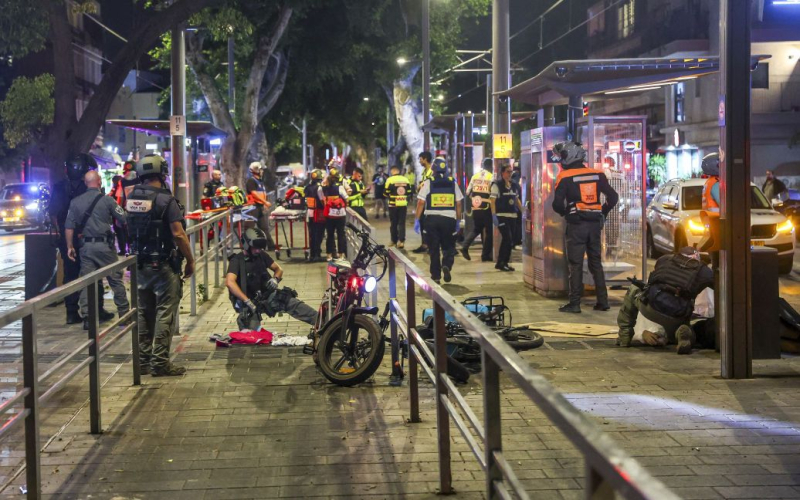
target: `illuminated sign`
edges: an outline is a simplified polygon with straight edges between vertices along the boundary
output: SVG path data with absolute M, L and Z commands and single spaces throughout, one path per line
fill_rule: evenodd
M 513 148 L 512 143 L 512 134 L 493 134 L 493 157 L 496 159 L 507 159 L 512 157 L 512 152 Z
M 796 6 L 800 6 L 800 0 L 773 0 L 772 5 L 781 5 Z

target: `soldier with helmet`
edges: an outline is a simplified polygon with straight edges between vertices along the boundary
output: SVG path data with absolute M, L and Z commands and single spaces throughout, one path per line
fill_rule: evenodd
M 588 267 L 593 276 L 597 300 L 593 310 L 606 311 L 610 309 L 601 258 L 602 248 L 601 236 L 606 216 L 618 202 L 618 194 L 611 186 L 604 172 L 585 167 L 586 151 L 579 143 L 571 141 L 554 145 L 553 154 L 561 159 L 562 170 L 557 177 L 552 207 L 554 211 L 566 219 L 566 247 L 569 271 L 569 303 L 560 307 L 559 312 L 580 313 L 583 290 L 583 266 L 584 254 L 588 259 Z M 602 204 L 600 194 L 605 195 L 605 200 Z
M 68 247 L 66 239 L 66 223 L 71 201 L 86 192 L 87 188 L 84 179 L 85 174 L 92 170 L 97 170 L 98 166 L 94 158 L 87 154 L 78 154 L 65 163 L 66 179 L 60 181 L 54 185 L 50 206 L 50 215 L 52 224 L 56 231 L 57 243 L 63 264 L 63 283 L 66 284 L 78 278 L 80 271 L 80 251 L 75 252 L 77 257 L 73 260 L 68 257 Z M 66 319 L 66 324 L 78 324 L 84 322 L 79 313 L 79 291 L 65 297 Z M 108 321 L 114 318 L 114 314 L 103 310 L 103 290 L 102 283 L 98 281 L 98 294 L 100 302 L 100 309 L 99 316 L 101 321 Z M 80 248 L 77 241 L 72 241 L 72 247 Z
M 136 170 L 141 183 L 134 188 L 127 201 L 128 223 L 132 254 L 137 255 L 138 263 L 139 344 L 142 373 L 157 376 L 177 376 L 185 373 L 185 368 L 174 365 L 170 362 L 170 346 L 172 337 L 175 333 L 175 320 L 181 298 L 182 280 L 190 277 L 194 272 L 194 262 L 185 228 L 184 209 L 167 188 L 168 164 L 159 154 L 146 156 L 137 163 Z M 186 262 L 182 278 L 181 271 L 183 258 Z
M 416 211 L 415 232 L 420 233 L 420 220 L 424 212 L 424 233 L 428 246 L 430 258 L 430 276 L 438 284 L 443 275 L 445 283 L 451 282 L 451 271 L 454 263 L 456 235 L 460 225 L 463 195 L 452 177 L 447 177 L 447 169 L 445 159 L 438 158 L 433 161 L 432 170 L 433 177 L 422 184 L 419 192 Z
M 325 174 L 322 170 L 316 169 L 310 173 L 310 182 L 306 187 L 304 193 L 307 210 L 307 216 L 309 239 L 309 262 L 320 262 L 325 260 L 321 254 L 321 247 L 325 231 L 326 219 L 324 215 L 325 204 L 320 200 L 321 183 Z

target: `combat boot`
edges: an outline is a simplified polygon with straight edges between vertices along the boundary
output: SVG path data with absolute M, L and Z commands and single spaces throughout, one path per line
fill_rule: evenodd
M 67 312 L 66 323 L 68 325 L 75 324 L 79 324 L 83 322 L 83 320 L 80 315 L 77 311 L 73 312 Z
M 559 307 L 559 311 L 565 313 L 581 313 L 581 308 L 580 304 L 577 304 L 569 303 Z
M 676 338 L 678 342 L 677 348 L 676 350 L 677 354 L 682 355 L 691 354 L 694 334 L 693 330 L 687 325 L 681 325 L 676 332 Z
M 110 320 L 114 319 L 115 315 L 112 313 L 103 309 L 99 309 L 98 316 L 101 323 L 104 322 L 110 321 Z
M 184 367 L 175 365 L 171 363 L 165 366 L 155 367 L 151 367 L 151 375 L 154 377 L 163 377 L 180 376 L 186 373 L 186 368 Z

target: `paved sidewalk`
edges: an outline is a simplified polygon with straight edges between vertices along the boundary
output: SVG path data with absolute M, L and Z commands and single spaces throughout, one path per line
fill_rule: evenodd
M 408 389 L 388 387 L 389 357 L 371 382 L 350 390 L 329 385 L 299 348 L 249 347 L 218 349 L 206 338 L 233 328 L 234 316 L 225 292 L 217 289 L 195 318 L 182 313 L 182 335 L 175 338 L 176 361 L 190 368 L 186 376 L 172 379 L 145 378 L 142 388 L 131 387 L 127 363 L 103 390 L 104 435 L 90 436 L 85 412 L 80 412 L 43 454 L 44 488 L 51 498 L 133 499 L 320 498 L 435 498 L 438 478 L 433 387 L 422 385 L 422 424 L 408 424 Z M 684 498 L 800 498 L 800 403 L 800 360 L 793 358 L 755 363 L 756 380 L 729 381 L 718 378 L 719 357 L 711 351 L 680 357 L 671 352 L 646 349 L 617 349 L 609 340 L 549 338 L 545 347 L 522 354 L 578 407 L 593 416 L 613 438 Z M 581 456 L 522 393 L 505 380 L 502 400 L 506 454 L 535 499 L 583 499 Z M 483 498 L 482 472 L 459 435 L 453 430 L 453 482 L 459 498 Z M 324 264 L 285 263 L 286 285 L 298 289 L 301 298 L 315 306 L 324 288 Z M 463 294 L 508 286 L 497 283 L 496 274 L 465 266 L 471 273 Z M 514 309 L 522 318 L 543 319 L 548 301 L 526 293 Z M 303 334 L 308 328 L 286 316 L 268 324 L 274 331 Z M 460 389 L 477 411 L 483 396 L 478 375 Z M 73 408 L 86 398 L 71 385 L 57 397 L 59 403 Z M 2 460 L 7 470 L 20 453 L 10 450 Z M 3 495 L 18 496 L 19 478 Z

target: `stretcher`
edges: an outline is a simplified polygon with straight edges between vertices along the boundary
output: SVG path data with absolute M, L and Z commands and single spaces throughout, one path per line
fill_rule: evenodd
M 309 256 L 308 235 L 306 216 L 307 211 L 304 209 L 293 209 L 282 206 L 277 206 L 271 213 L 269 217 L 271 221 L 274 221 L 275 233 L 275 251 L 276 259 L 280 259 L 281 250 L 285 248 L 287 257 L 291 258 L 292 249 L 303 250 L 306 260 Z M 303 233 L 303 247 L 295 247 L 294 242 L 294 223 L 302 223 Z M 279 235 L 279 227 L 284 237 L 285 246 L 281 246 Z M 287 222 L 289 226 L 289 232 L 288 237 L 285 226 Z

